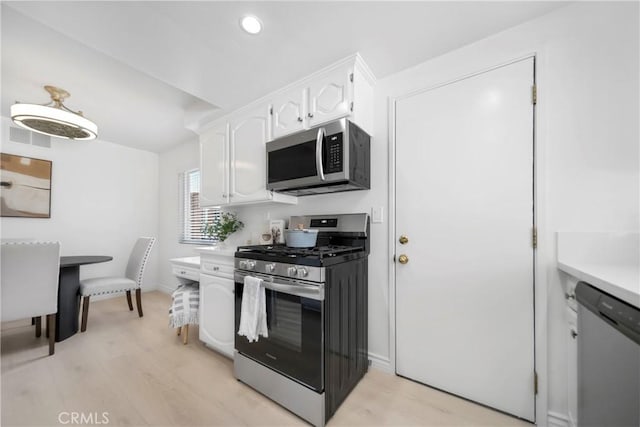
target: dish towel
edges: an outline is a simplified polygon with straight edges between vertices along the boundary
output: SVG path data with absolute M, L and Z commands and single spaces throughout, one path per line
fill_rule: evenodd
M 246 337 L 250 343 L 257 341 L 260 335 L 268 338 L 265 289 L 262 279 L 250 276 L 245 276 L 241 306 L 240 327 L 239 325 L 238 335 Z
M 179 285 L 177 289 L 172 294 L 172 304 L 169 310 L 169 325 L 174 328 L 181 327 L 188 324 L 198 324 L 199 322 L 198 314 L 199 306 L 199 285 L 196 281 L 192 283 L 184 284 Z

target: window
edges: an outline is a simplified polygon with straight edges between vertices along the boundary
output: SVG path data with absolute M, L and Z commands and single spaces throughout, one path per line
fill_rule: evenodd
M 195 243 L 199 244 L 206 243 L 211 243 L 216 241 L 215 237 L 209 238 L 202 232 L 205 224 L 214 222 L 220 217 L 220 208 L 204 208 L 200 207 L 199 197 L 200 187 L 200 175 L 199 170 L 191 170 L 181 174 L 181 215 L 180 224 L 181 230 L 179 242 L 184 243 Z

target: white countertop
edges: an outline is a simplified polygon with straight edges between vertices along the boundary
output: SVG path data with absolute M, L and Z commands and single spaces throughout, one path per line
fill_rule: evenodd
M 211 246 L 204 247 L 198 247 L 194 249 L 201 254 L 216 255 L 223 256 L 234 257 L 236 251 L 236 247 L 229 246 L 225 247 Z
M 190 267 L 198 269 L 200 268 L 200 257 L 198 256 L 194 256 L 192 257 L 174 258 L 169 260 L 171 263 L 188 267 Z
M 559 269 L 595 287 L 636 307 L 640 308 L 640 233 L 636 232 L 557 232 L 557 260 Z

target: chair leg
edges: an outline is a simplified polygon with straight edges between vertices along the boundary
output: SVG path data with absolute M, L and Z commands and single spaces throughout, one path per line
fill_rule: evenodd
M 133 308 L 131 296 L 131 292 L 129 289 L 127 292 L 126 290 L 126 295 L 129 308 L 130 311 L 133 311 Z
M 41 337 L 41 326 L 42 328 L 41 316 L 38 316 L 34 318 L 35 326 L 35 336 L 37 337 Z
M 141 290 L 142 289 L 138 288 L 136 290 L 136 301 L 139 317 L 143 317 L 142 305 L 141 300 Z
M 188 336 L 189 328 L 189 324 L 187 324 L 182 327 L 184 329 L 183 334 L 183 345 L 186 345 L 188 342 Z
M 47 324 L 47 331 L 51 331 L 49 334 L 49 354 L 50 356 L 54 354 L 55 352 L 55 334 L 56 314 L 48 314 L 46 318 Z
M 82 318 L 81 325 L 81 332 L 85 332 L 87 327 L 88 312 L 89 310 L 90 298 L 89 296 L 85 296 L 84 298 L 83 296 Z
M 180 336 L 182 328 L 183 327 L 177 327 L 176 329 L 176 333 L 179 337 Z

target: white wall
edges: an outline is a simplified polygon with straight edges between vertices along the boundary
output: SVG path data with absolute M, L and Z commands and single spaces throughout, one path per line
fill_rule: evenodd
M 640 219 L 639 209 L 638 120 L 639 62 L 638 3 L 577 3 L 381 80 L 377 83 L 375 101 L 375 129 L 372 144 L 372 190 L 304 197 L 297 206 L 265 206 L 234 208 L 248 227 L 231 238 L 230 244 L 242 244 L 259 232 L 267 218 L 287 218 L 292 215 L 310 213 L 370 212 L 372 207 L 384 206 L 385 223 L 371 225 L 371 243 L 369 297 L 369 348 L 374 363 L 383 368 L 392 368 L 394 346 L 390 326 L 390 286 L 388 276 L 392 264 L 388 256 L 389 235 L 388 230 L 388 102 L 390 98 L 452 80 L 533 53 L 537 54 L 538 105 L 537 111 L 538 179 L 538 220 L 543 234 L 539 236 L 539 284 L 547 294 L 546 299 L 537 301 L 548 314 L 540 323 L 546 331 L 537 331 L 538 338 L 548 333 L 548 341 L 537 345 L 547 348 L 548 360 L 537 360 L 542 371 L 541 387 L 548 392 L 549 412 L 559 414 L 558 423 L 567 412 L 566 363 L 563 289 L 555 263 L 554 232 L 558 230 L 637 230 Z M 175 218 L 168 218 L 178 199 L 167 182 L 161 194 L 161 233 L 167 249 L 162 251 L 163 259 L 194 254 L 190 247 L 168 243 L 169 238 L 176 235 Z M 197 166 L 197 149 L 189 147 L 161 155 L 161 175 L 163 180 L 171 178 L 177 187 L 177 172 Z M 162 276 L 163 284 L 172 278 L 165 267 Z M 545 425 L 549 422 L 544 414 L 539 414 L 538 424 Z
M 11 121 L 2 117 L 2 152 L 52 161 L 51 219 L 16 218 L 4 217 L 0 219 L 0 233 L 3 238 L 32 238 L 61 241 L 61 255 L 113 255 L 113 261 L 99 264 L 83 266 L 80 270 L 81 278 L 103 275 L 123 275 L 131 249 L 139 236 L 158 236 L 158 154 L 129 148 L 101 140 L 87 141 L 69 141 L 51 137 L 51 149 L 9 141 L 8 134 Z M 143 290 L 155 289 L 157 283 L 157 248 L 154 249 L 147 267 Z
M 180 191 L 179 174 L 185 171 L 199 168 L 199 146 L 197 140 L 176 146 L 172 149 L 160 154 L 159 160 L 160 170 L 159 183 L 160 193 L 159 202 L 160 206 L 159 213 L 159 239 L 158 256 L 160 261 L 159 268 L 159 277 L 160 289 L 169 293 L 177 287 L 177 281 L 171 272 L 171 267 L 168 260 L 173 258 L 199 255 L 193 251 L 197 245 L 189 244 L 182 244 L 178 242 L 180 231 L 179 222 L 181 205 L 180 200 Z

